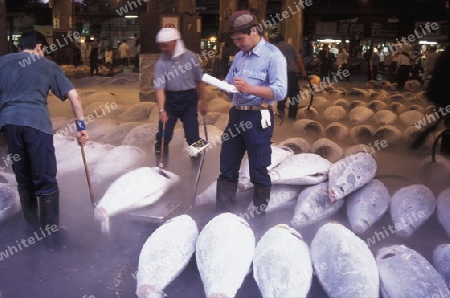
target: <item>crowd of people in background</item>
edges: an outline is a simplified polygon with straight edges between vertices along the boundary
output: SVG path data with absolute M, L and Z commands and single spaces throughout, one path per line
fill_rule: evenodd
M 407 80 L 418 80 L 423 86 L 426 81 L 429 81 L 438 57 L 442 50 L 438 50 L 437 46 L 433 45 L 425 47 L 418 45 L 413 45 L 387 44 L 383 46 L 369 43 L 361 45 L 352 45 L 348 43 L 332 44 L 325 43 L 321 44 L 313 41 L 304 45 L 303 54 L 303 60 L 308 62 L 305 66 L 308 72 L 318 72 L 322 80 L 329 78 L 339 70 L 349 70 L 351 74 L 355 70 L 363 70 L 367 72 L 367 80 L 388 80 L 396 83 L 399 90 L 403 89 Z M 350 81 L 351 76 L 345 78 Z
M 138 38 L 135 42 L 129 43 L 127 39 L 123 39 L 118 46 L 116 50 L 112 50 L 111 46 L 102 47 L 95 39 L 91 41 L 88 37 L 85 43 L 82 44 L 81 49 L 81 63 L 90 65 L 90 75 L 93 76 L 98 74 L 98 69 L 99 65 L 103 65 L 112 72 L 114 66 L 133 67 L 137 70 L 139 66 L 139 61 L 140 43 Z

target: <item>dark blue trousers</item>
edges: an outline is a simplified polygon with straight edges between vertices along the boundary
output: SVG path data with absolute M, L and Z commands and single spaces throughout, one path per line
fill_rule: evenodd
M 169 118 L 165 126 L 165 138 L 164 143 L 167 144 L 172 140 L 174 128 L 178 119 L 180 119 L 183 124 L 185 138 L 189 146 L 200 139 L 199 132 L 199 124 L 197 114 L 198 95 L 195 89 L 181 92 L 165 92 L 166 97 L 165 108 Z M 162 122 L 159 122 L 159 130 L 156 136 L 157 145 L 161 143 L 161 139 L 163 127 Z
M 261 111 L 242 111 L 231 108 L 229 112 L 229 122 L 222 136 L 222 143 L 220 155 L 220 174 L 219 179 L 223 179 L 232 182 L 237 182 L 239 177 L 239 169 L 246 150 L 249 159 L 250 175 L 250 180 L 255 186 L 270 187 L 271 183 L 267 168 L 271 162 L 271 139 L 273 135 L 274 126 L 274 113 L 270 111 L 272 125 L 264 130 L 261 126 Z
M 298 111 L 298 99 L 300 91 L 299 86 L 298 80 L 298 76 L 297 72 L 289 71 L 287 72 L 288 84 L 287 97 L 283 100 L 282 101 L 278 101 L 277 106 L 278 111 L 284 116 L 284 112 L 286 103 L 288 97 L 290 98 L 290 102 L 288 116 L 290 118 L 296 118 Z
M 8 146 L 8 153 L 13 156 L 18 156 L 17 161 L 13 159 L 12 167 L 15 174 L 18 187 L 34 188 L 36 196 L 52 193 L 59 189 L 56 177 L 57 171 L 57 167 L 55 153 L 55 149 L 53 143 L 53 135 L 47 134 L 33 128 L 25 126 L 5 125 L 3 130 Z

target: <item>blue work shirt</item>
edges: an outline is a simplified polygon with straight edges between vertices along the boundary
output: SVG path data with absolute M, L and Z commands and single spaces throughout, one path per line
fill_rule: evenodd
M 287 72 L 286 59 L 279 49 L 274 45 L 265 41 L 263 37 L 250 53 L 241 51 L 236 54 L 228 74 L 225 79 L 228 83 L 233 84 L 233 78 L 238 77 L 244 78 L 249 85 L 268 86 L 273 91 L 274 99 L 268 99 L 245 93 L 234 93 L 232 97 L 233 106 L 258 106 L 265 102 L 271 105 L 276 101 L 281 101 L 286 97 L 287 89 Z
M 28 126 L 48 134 L 53 134 L 52 125 L 49 112 L 47 105 L 47 97 L 50 89 L 58 98 L 64 101 L 67 93 L 74 88 L 59 66 L 55 63 L 47 59 L 28 52 L 19 52 L 10 54 L 0 57 L 0 129 L 6 125 Z
M 178 57 L 174 58 L 167 55 L 162 55 L 158 60 L 155 66 L 154 90 L 163 89 L 167 91 L 183 91 L 197 88 L 197 83 L 202 81 L 202 73 L 200 61 L 196 54 L 189 50 L 185 49 L 185 52 Z

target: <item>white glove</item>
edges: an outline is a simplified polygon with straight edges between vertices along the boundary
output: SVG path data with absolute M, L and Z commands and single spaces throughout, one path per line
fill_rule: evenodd
M 268 110 L 261 110 L 261 125 L 263 129 L 265 129 L 271 126 L 271 122 L 270 111 Z

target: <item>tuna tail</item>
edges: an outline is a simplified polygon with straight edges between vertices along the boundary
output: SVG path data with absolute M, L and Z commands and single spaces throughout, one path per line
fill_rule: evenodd
M 163 298 L 167 296 L 163 291 L 159 290 L 157 290 L 154 286 L 143 284 L 145 285 L 140 286 L 138 292 L 136 293 L 139 298 Z
M 109 235 L 110 231 L 110 221 L 109 216 L 106 216 L 101 222 L 101 229 L 102 233 Z
M 210 298 L 229 298 L 226 294 L 220 293 L 214 293 L 209 296 L 207 297 Z

